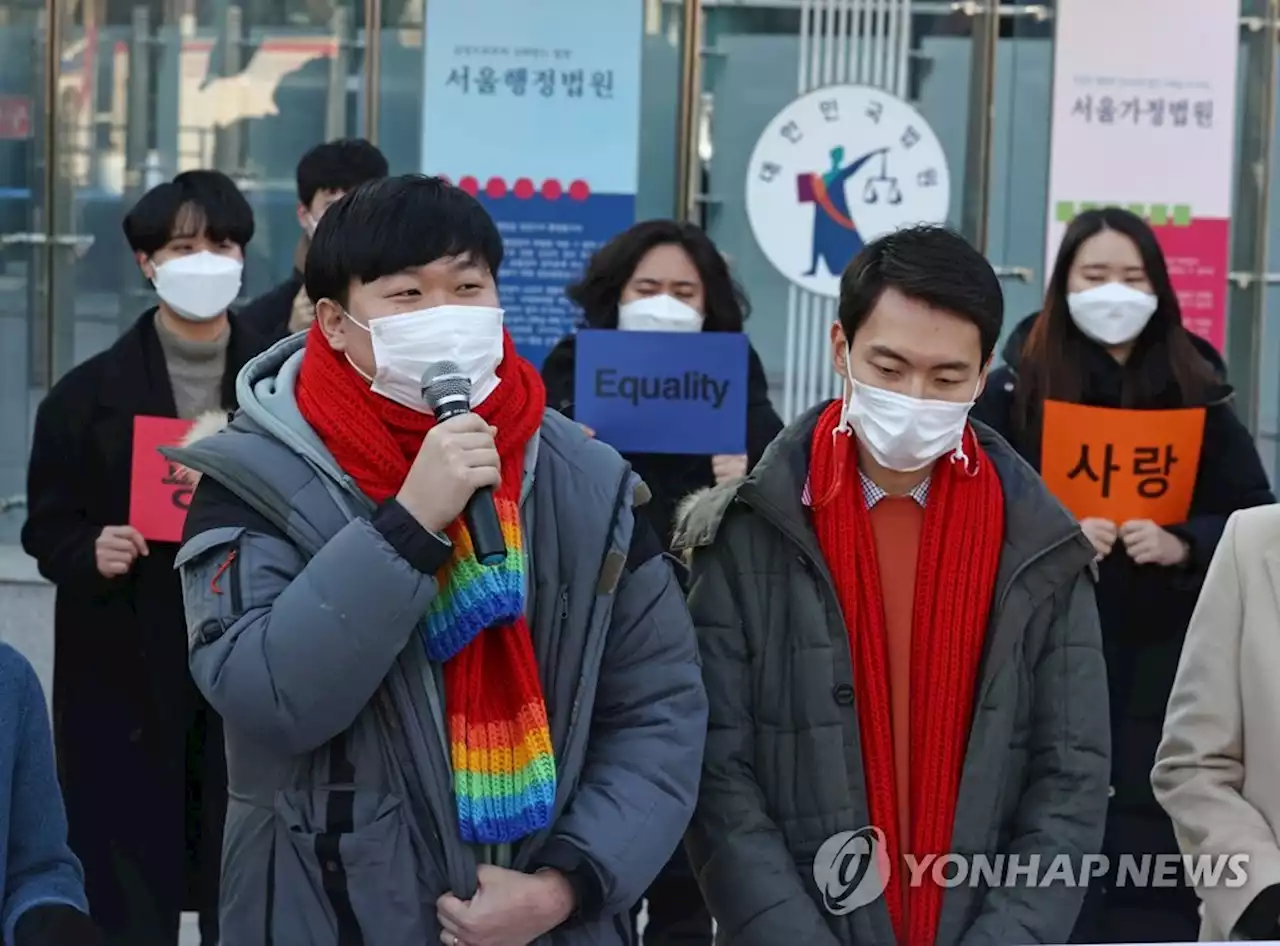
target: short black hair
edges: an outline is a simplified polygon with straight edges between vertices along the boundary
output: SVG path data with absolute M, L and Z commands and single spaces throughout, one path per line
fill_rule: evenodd
M 1002 287 L 992 267 L 983 255 L 956 232 L 940 226 L 914 226 L 889 233 L 867 244 L 848 266 L 841 278 L 838 316 L 846 337 L 850 341 L 889 288 L 907 297 L 968 320 L 978 328 L 983 362 L 988 361 L 996 346 L 1003 324 L 1004 306 Z
M 389 166 L 386 158 L 378 148 L 367 140 L 358 138 L 345 138 L 317 145 L 305 153 L 297 165 L 296 174 L 299 202 L 309 207 L 318 192 L 325 191 L 348 191 L 368 181 L 386 177 L 389 173 Z
M 586 325 L 593 328 L 616 328 L 618 323 L 618 306 L 623 291 L 642 260 L 654 248 L 665 245 L 678 245 L 688 254 L 699 274 L 704 292 L 704 330 L 740 332 L 750 310 L 746 296 L 731 276 L 728 264 L 705 232 L 694 224 L 660 219 L 638 223 L 617 236 L 594 254 L 582 279 L 567 289 L 568 298 L 581 308 Z
M 423 266 L 440 259 L 469 255 L 474 261 L 486 265 L 496 281 L 503 258 L 502 238 L 492 218 L 474 197 L 439 178 L 410 174 L 371 181 L 357 187 L 332 205 L 321 218 L 307 255 L 304 286 L 311 300 L 331 299 L 345 306 L 352 281 L 367 283 L 411 268 Z
M 202 231 L 214 242 L 230 241 L 244 249 L 256 232 L 253 211 L 238 187 L 228 176 L 217 170 L 193 170 L 179 174 L 170 182 L 160 184 L 142 196 L 123 221 L 124 233 L 132 251 L 150 256 L 179 236 L 195 237 Z

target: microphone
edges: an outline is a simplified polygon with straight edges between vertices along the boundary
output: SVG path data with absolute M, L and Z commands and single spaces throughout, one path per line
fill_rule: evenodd
M 464 510 L 464 523 L 471 539 L 477 561 L 484 566 L 498 565 L 505 561 L 507 550 L 493 495 L 493 488 L 487 486 L 476 490 L 468 501 Z M 440 361 L 427 366 L 422 378 L 421 391 L 423 400 L 430 407 L 438 423 L 453 417 L 470 412 L 471 379 L 453 362 Z

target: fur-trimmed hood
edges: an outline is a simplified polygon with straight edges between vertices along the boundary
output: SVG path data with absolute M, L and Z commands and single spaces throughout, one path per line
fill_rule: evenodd
M 673 549 L 687 558 L 693 549 L 708 545 L 713 541 L 725 512 L 737 496 L 738 489 L 744 480 L 736 479 L 720 485 L 699 490 L 685 497 L 677 506 L 672 543 Z
M 196 417 L 191 427 L 181 441 L 181 446 L 185 448 L 217 434 L 227 427 L 232 416 L 231 412 L 223 410 L 215 410 L 202 413 Z M 180 467 L 177 472 L 180 477 L 194 486 L 199 480 L 200 474 L 185 467 Z

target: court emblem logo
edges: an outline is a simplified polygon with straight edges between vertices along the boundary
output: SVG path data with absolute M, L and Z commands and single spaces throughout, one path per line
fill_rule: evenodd
M 905 225 L 946 222 L 950 203 L 950 176 L 945 153 L 934 131 L 914 107 L 882 89 L 858 85 L 837 85 L 814 90 L 793 101 L 768 124 L 753 151 L 747 173 L 746 208 L 755 239 L 769 262 L 798 287 L 825 296 L 837 298 L 840 274 L 865 243 Z

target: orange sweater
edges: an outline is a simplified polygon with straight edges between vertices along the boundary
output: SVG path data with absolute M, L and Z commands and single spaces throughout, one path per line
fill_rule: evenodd
M 918 553 L 925 511 L 915 499 L 905 496 L 883 498 L 869 510 L 884 604 L 891 701 L 891 720 L 893 729 L 899 836 L 903 854 L 911 853 L 910 764 L 911 650 L 915 584 Z M 909 872 L 894 865 L 904 884 L 909 880 Z

